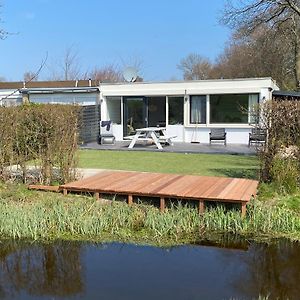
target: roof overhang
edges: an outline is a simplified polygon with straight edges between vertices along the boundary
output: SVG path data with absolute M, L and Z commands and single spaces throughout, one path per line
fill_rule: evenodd
M 101 90 L 97 87 L 78 87 L 76 88 L 32 88 L 30 89 L 26 88 L 20 89 L 20 93 L 25 94 L 49 94 L 68 93 L 99 93 L 100 91 Z
M 242 93 L 260 93 L 263 88 L 268 89 L 271 91 L 279 89 L 275 82 L 270 78 L 252 78 L 246 79 L 222 79 L 210 80 L 188 81 L 159 82 L 153 83 L 142 82 L 134 83 L 100 84 L 100 89 L 103 96 L 150 96 L 169 95 L 167 96 L 176 95 L 182 95 L 186 94 L 190 95 L 197 94 L 222 94 L 226 93 L 230 94 L 235 93 L 237 94 Z
M 300 92 L 292 91 L 282 91 L 278 90 L 280 91 L 275 91 L 273 92 L 273 96 L 280 97 L 298 98 L 300 98 Z

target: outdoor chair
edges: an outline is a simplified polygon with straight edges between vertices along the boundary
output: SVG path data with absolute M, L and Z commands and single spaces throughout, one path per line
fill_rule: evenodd
M 248 147 L 250 147 L 252 143 L 261 144 L 259 143 L 264 143 L 266 140 L 266 130 L 262 128 L 252 128 L 251 133 L 249 133 L 249 138 Z
M 212 141 L 218 141 L 224 142 L 225 147 L 226 145 L 226 134 L 225 128 L 212 128 L 210 133 L 209 134 L 209 142 L 211 146 Z
M 115 136 L 113 135 L 112 128 L 112 121 L 100 121 L 100 131 L 99 140 L 99 144 L 114 144 L 115 142 Z

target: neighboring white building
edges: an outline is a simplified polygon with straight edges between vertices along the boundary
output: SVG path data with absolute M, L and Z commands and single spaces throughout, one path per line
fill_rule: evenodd
M 252 127 L 251 122 L 250 110 L 254 105 L 272 97 L 272 90 L 280 90 L 272 78 L 253 78 L 255 79 L 211 80 L 151 83 L 139 83 L 100 84 L 101 120 L 112 120 L 114 134 L 117 140 L 122 140 L 124 136 L 129 135 L 133 129 L 151 126 L 162 126 L 167 128 L 167 135 L 176 136 L 175 142 L 193 142 L 209 143 L 209 129 L 219 127 L 225 128 L 227 133 L 227 143 L 242 144 L 247 144 L 250 131 Z
M 0 83 L 0 97 L 9 94 L 17 88 L 17 92 L 10 96 L 12 103 L 21 104 L 21 100 L 39 103 L 53 103 L 78 104 L 84 106 L 101 106 L 101 114 L 98 118 L 104 121 L 111 120 L 113 124 L 113 133 L 120 142 L 125 136 L 129 135 L 137 128 L 157 126 L 167 127 L 167 135 L 176 137 L 173 142 L 195 142 L 208 143 L 210 129 L 218 127 L 225 128 L 227 133 L 227 143 L 238 144 L 247 144 L 250 131 L 252 127 L 251 122 L 250 109 L 256 104 L 272 98 L 272 92 L 280 89 L 271 78 L 254 78 L 252 79 L 227 79 L 192 81 L 149 83 L 144 82 L 107 84 L 88 80 L 72 81 L 31 82 L 26 86 L 22 83 Z M 8 100 L 5 105 L 10 105 Z
M 0 89 L 0 106 L 6 106 L 4 107 L 10 106 L 22 105 L 22 96 L 18 90 L 8 89 Z

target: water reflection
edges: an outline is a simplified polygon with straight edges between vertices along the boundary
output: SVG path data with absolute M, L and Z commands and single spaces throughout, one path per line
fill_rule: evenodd
M 244 280 L 237 285 L 241 288 L 242 293 L 249 293 L 250 291 L 257 290 L 262 295 L 269 295 L 269 299 L 300 299 L 300 286 L 299 282 L 300 278 L 300 248 L 299 243 L 290 243 L 286 241 L 279 241 L 278 243 L 269 245 L 270 244 L 252 244 L 247 253 L 242 259 L 247 267 Z
M 9 242 L 5 241 L 1 243 L 0 258 L 0 297 L 5 298 L 12 298 L 24 291 L 30 295 L 41 296 L 49 295 L 54 296 L 61 296 L 66 297 L 82 293 L 84 285 L 82 277 L 83 271 L 81 265 L 80 256 L 81 248 L 79 244 L 73 243 L 65 243 L 59 242 L 54 244 L 44 245 L 16 242 Z
M 113 243 L 100 245 L 59 242 L 47 245 L 20 242 L 4 241 L 0 244 L 0 299 L 51 299 L 58 298 L 69 299 L 73 298 L 102 299 L 194 299 L 254 299 L 261 295 L 270 295 L 269 299 L 299 299 L 300 291 L 300 248 L 299 244 L 283 241 L 273 244 L 259 244 L 236 240 L 230 242 L 227 238 L 217 243 L 205 242 L 205 245 L 195 245 L 174 247 L 166 249 L 152 247 Z

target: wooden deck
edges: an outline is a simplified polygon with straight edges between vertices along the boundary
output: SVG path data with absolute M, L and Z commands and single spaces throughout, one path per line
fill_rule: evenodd
M 63 185 L 58 188 L 63 191 L 65 195 L 70 191 L 77 192 L 92 192 L 98 200 L 101 194 L 113 194 L 126 195 L 128 198 L 128 205 L 132 204 L 133 196 L 159 197 L 160 201 L 160 207 L 163 212 L 166 198 L 173 198 L 185 200 L 195 200 L 199 201 L 199 211 L 201 214 L 204 210 L 204 201 L 209 201 L 228 202 L 241 204 L 242 215 L 246 214 L 246 204 L 250 201 L 251 197 L 256 195 L 258 183 L 258 181 L 246 179 L 184 175 L 138 172 L 120 171 L 103 171 L 97 175 Z

